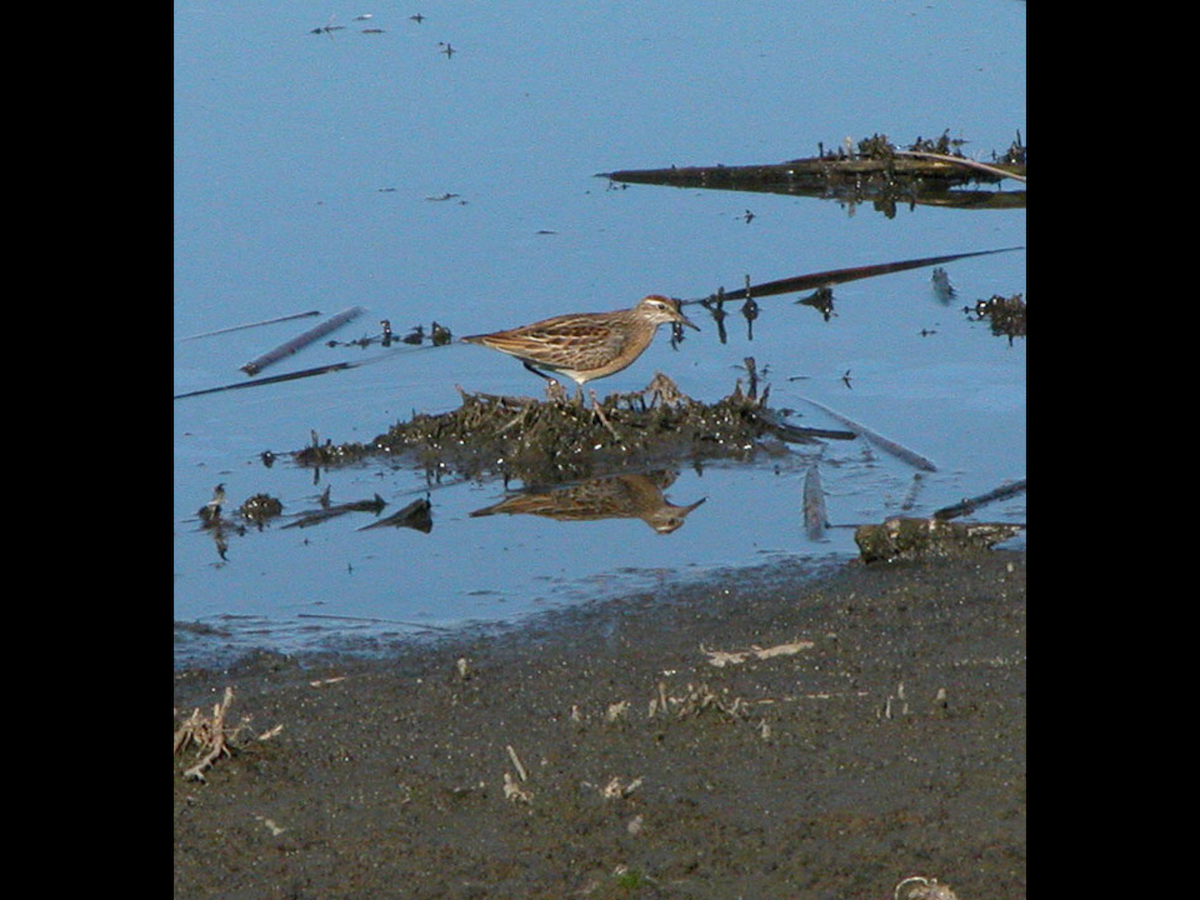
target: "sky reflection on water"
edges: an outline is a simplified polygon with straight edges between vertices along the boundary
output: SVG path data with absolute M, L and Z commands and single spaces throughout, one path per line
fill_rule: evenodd
M 358 304 L 369 311 L 334 337 L 350 341 L 389 318 L 397 332 L 438 320 L 458 334 L 495 330 L 560 313 L 630 306 L 648 292 L 690 297 L 810 271 L 1025 244 L 1025 211 L 899 210 L 891 219 L 866 206 L 772 195 L 612 185 L 594 173 L 624 168 L 778 162 L 882 131 L 901 144 L 951 131 L 972 153 L 1002 152 L 1025 126 L 1025 3 L 1014 0 L 981 3 L 715 4 L 606 4 L 602 7 L 390 5 L 386 8 L 181 2 L 175 4 L 175 338 L 310 309 L 329 315 Z M 290 649 L 335 638 L 343 628 L 378 633 L 350 616 L 438 626 L 498 618 L 762 560 L 853 553 L 849 528 L 833 528 L 821 544 L 807 541 L 799 508 L 803 474 L 817 452 L 682 470 L 665 493 L 677 505 L 707 498 L 673 534 L 658 535 L 637 519 L 566 523 L 529 516 L 469 516 L 506 496 L 500 483 L 445 482 L 430 489 L 434 528 L 361 530 L 365 514 L 310 529 L 269 528 L 233 538 L 223 561 L 194 515 L 223 481 L 233 506 L 260 490 L 281 498 L 288 515 L 313 506 L 327 486 L 335 502 L 381 496 L 393 511 L 427 492 L 425 474 L 389 460 L 315 474 L 283 459 L 267 470 L 258 454 L 299 449 L 311 438 L 366 441 L 398 419 L 457 406 L 456 386 L 493 393 L 536 394 L 542 386 L 509 357 L 461 344 L 310 380 L 175 401 L 175 618 L 229 627 L 243 641 Z M 1021 251 L 947 265 L 958 296 L 943 302 L 923 269 L 841 286 L 830 322 L 787 296 L 763 300 L 752 343 L 734 314 L 723 346 L 711 321 L 674 352 L 663 333 L 636 365 L 596 385 L 601 391 L 638 389 L 663 369 L 691 396 L 712 401 L 730 391 L 745 355 L 767 368 L 773 406 L 795 409 L 798 423 L 838 427 L 802 399 L 816 399 L 937 461 L 940 471 L 914 482 L 914 471 L 858 442 L 828 445 L 818 457 L 832 525 L 878 520 L 912 502 L 921 514 L 1025 475 L 1025 342 L 996 338 L 960 311 L 978 298 L 1025 292 L 1025 252 Z M 175 393 L 238 381 L 237 367 L 313 324 L 308 320 L 176 344 Z M 294 368 L 363 358 L 363 351 L 314 347 L 295 357 Z M 1024 521 L 1024 498 L 995 511 L 997 518 Z M 383 34 L 363 34 L 353 17 L 366 11 Z M 347 26 L 328 35 L 309 32 L 330 22 Z

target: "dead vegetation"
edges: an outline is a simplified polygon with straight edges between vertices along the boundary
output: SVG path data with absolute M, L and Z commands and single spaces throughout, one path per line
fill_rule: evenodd
M 231 756 L 243 731 L 248 729 L 250 719 L 246 716 L 236 725 L 227 724 L 228 712 L 234 697 L 233 689 L 227 686 L 222 701 L 214 705 L 211 714 L 203 713 L 199 707 L 195 708 L 190 716 L 176 727 L 174 735 L 174 756 L 178 757 L 193 747 L 197 750 L 195 764 L 184 770 L 183 775 L 185 779 L 203 782 L 207 780 L 204 773 L 222 757 Z M 282 730 L 282 725 L 278 725 L 256 739 L 261 741 L 273 738 Z
M 701 651 L 707 655 L 709 664 L 721 669 L 728 665 L 736 665 L 752 660 L 764 660 L 779 656 L 790 656 L 815 646 L 812 641 L 802 640 L 776 645 L 768 648 L 754 647 L 746 651 L 732 651 L 709 650 L 702 647 Z
M 967 312 L 973 314 L 977 320 L 987 320 L 990 324 L 993 335 L 1007 336 L 1010 344 L 1016 336 L 1025 337 L 1027 328 L 1027 308 L 1022 294 L 1015 294 L 1009 297 L 994 295 L 987 300 L 978 300 L 973 309 L 968 308 Z

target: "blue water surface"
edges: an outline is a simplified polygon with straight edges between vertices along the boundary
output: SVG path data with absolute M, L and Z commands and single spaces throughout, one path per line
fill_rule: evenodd
M 506 328 L 555 314 L 627 307 L 649 292 L 688 298 L 812 271 L 1025 244 L 1025 211 L 900 207 L 890 217 L 865 204 L 775 195 L 610 184 L 595 174 L 629 168 L 780 162 L 883 132 L 899 145 L 948 133 L 983 160 L 1025 134 L 1025 2 L 895 2 L 462 4 L 408 0 L 378 5 L 176 1 L 175 6 L 175 394 L 246 380 L 238 367 L 319 321 L 308 319 L 190 339 L 213 330 L 313 310 L 325 317 L 359 305 L 366 312 L 332 337 L 345 341 L 377 332 L 386 317 L 398 333 L 437 320 L 459 335 Z M 175 401 L 175 621 L 213 626 L 220 635 L 177 641 L 177 664 L 214 651 L 260 646 L 281 650 L 363 646 L 398 635 L 513 619 L 542 609 L 666 586 L 719 569 L 779 560 L 849 558 L 854 552 L 851 525 L 905 512 L 919 515 L 1025 476 L 1025 338 L 1010 343 L 962 312 L 977 299 L 1026 292 L 1024 250 L 948 264 L 956 297 L 939 297 L 925 268 L 839 286 L 829 322 L 790 296 L 763 299 L 751 342 L 735 309 L 725 345 L 698 309 L 701 332 L 673 351 L 665 332 L 634 366 L 596 385 L 600 391 L 641 389 L 659 369 L 695 398 L 714 401 L 731 390 L 747 355 L 766 368 L 773 406 L 793 409 L 796 424 L 838 427 L 804 398 L 822 403 L 937 462 L 938 472 L 925 474 L 859 440 L 681 471 L 666 493 L 676 505 L 707 499 L 672 535 L 658 535 L 637 519 L 564 523 L 530 516 L 469 516 L 506 496 L 502 483 L 448 479 L 430 486 L 424 472 L 388 459 L 320 473 L 298 467 L 285 455 L 312 440 L 366 441 L 416 412 L 437 413 L 458 405 L 456 386 L 490 393 L 539 394 L 542 384 L 511 358 L 466 344 L 417 352 L 322 377 Z M 382 497 L 389 513 L 429 492 L 434 529 L 360 529 L 375 516 L 358 512 L 310 529 L 281 527 L 328 488 L 332 503 Z M 195 514 L 220 482 L 231 509 L 260 491 L 283 501 L 285 519 L 231 538 L 222 554 Z M 831 529 L 815 542 L 806 534 L 800 508 L 804 473 L 819 465 Z M 370 358 L 380 351 L 316 345 L 264 373 Z M 1024 496 L 980 513 L 984 518 L 1024 522 Z M 260 460 L 267 449 L 280 455 L 269 469 Z

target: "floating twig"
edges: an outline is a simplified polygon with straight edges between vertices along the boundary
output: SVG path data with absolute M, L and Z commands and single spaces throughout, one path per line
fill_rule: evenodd
M 317 309 L 309 312 L 288 315 L 256 322 L 227 327 L 211 331 L 188 336 L 178 339 L 175 343 L 180 343 L 219 335 L 236 331 L 280 323 L 306 317 L 314 317 L 321 314 Z
M 361 307 L 355 306 L 339 313 L 317 326 L 282 344 L 265 354 L 243 365 L 241 369 L 249 375 L 253 375 L 282 358 L 291 355 L 362 314 L 365 310 Z

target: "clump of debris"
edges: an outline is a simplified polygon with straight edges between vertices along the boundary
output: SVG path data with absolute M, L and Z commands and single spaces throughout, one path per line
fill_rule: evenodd
M 381 454 L 409 455 L 436 478 L 452 471 L 470 477 L 494 476 L 543 483 L 586 478 L 631 466 L 639 467 L 706 458 L 748 458 L 758 452 L 781 450 L 784 443 L 815 443 L 822 439 L 854 439 L 855 432 L 802 428 L 785 423 L 779 412 L 766 406 L 769 388 L 759 394 L 754 378 L 745 392 L 740 379 L 730 395 L 711 405 L 687 397 L 668 377 L 658 372 L 645 390 L 585 401 L 582 394 L 571 400 L 556 382 L 550 383 L 548 400 L 465 392 L 459 387 L 462 402 L 458 409 L 435 415 L 417 414 L 366 444 L 314 444 L 293 454 L 301 465 L 334 466 Z
M 198 750 L 195 764 L 182 773 L 185 779 L 206 782 L 205 771 L 223 756 L 231 756 L 241 734 L 248 726 L 250 719 L 245 717 L 238 725 L 230 725 L 226 717 L 234 696 L 232 688 L 226 687 L 222 701 L 214 705 L 211 715 L 204 713 L 197 707 L 187 719 L 176 725 L 174 736 L 174 756 L 178 757 L 193 746 Z M 256 738 L 260 741 L 266 741 L 278 735 L 283 728 L 279 725 Z
M 860 525 L 853 535 L 860 550 L 860 557 L 865 563 L 964 558 L 989 550 L 995 545 L 1012 537 L 1024 529 L 1025 525 L 1008 523 L 969 522 L 961 523 L 935 518 L 894 517 L 880 524 Z
M 992 333 L 998 336 L 1008 336 L 1010 344 L 1015 336 L 1026 337 L 1027 308 L 1022 294 L 1015 294 L 1009 297 L 994 295 L 987 300 L 978 300 L 973 309 L 968 308 L 968 313 L 973 313 L 977 321 L 986 319 L 990 322 Z

